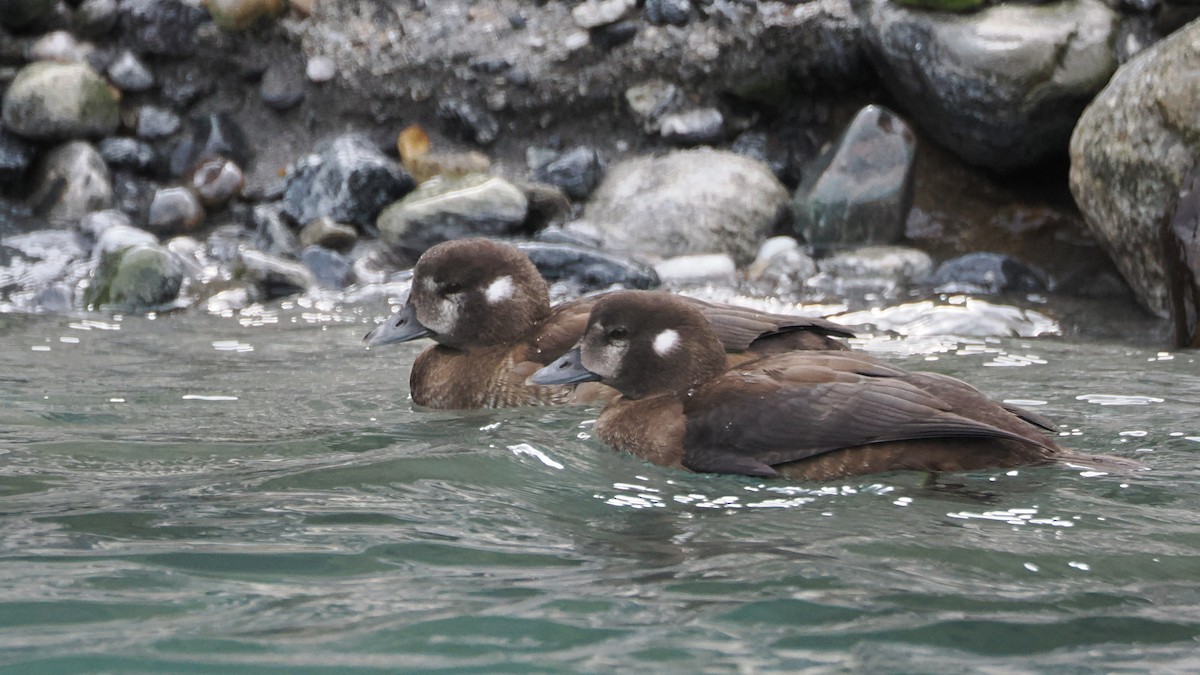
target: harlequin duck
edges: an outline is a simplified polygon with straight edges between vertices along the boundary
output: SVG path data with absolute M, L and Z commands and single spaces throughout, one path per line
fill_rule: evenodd
M 550 308 L 547 284 L 525 254 L 508 244 L 480 237 L 444 242 L 425 251 L 414 268 L 410 296 L 404 308 L 365 336 L 366 344 L 373 346 L 428 337 L 437 342 L 415 358 L 409 382 L 414 403 L 431 408 L 466 409 L 604 401 L 617 393 L 601 384 L 541 386 L 527 383 L 529 376 L 567 351 L 579 341 L 596 297 L 587 297 Z M 733 306 L 690 300 L 682 301 L 697 309 L 730 355 L 730 363 L 793 349 L 846 349 L 835 337 L 852 337 L 850 329 L 822 319 L 770 314 Z
M 860 353 L 848 351 L 795 351 L 772 355 L 729 368 L 718 338 L 695 305 L 662 293 L 624 291 L 606 295 L 595 303 L 580 345 L 532 376 L 530 381 L 544 385 L 600 381 L 621 392 L 603 410 L 595 426 L 600 438 L 610 445 L 660 465 L 681 466 L 694 471 L 823 480 L 894 470 L 957 471 L 1007 467 L 1044 462 L 1069 455 L 1044 434 L 1051 426 L 1034 414 L 996 402 L 964 382 L 941 374 L 907 371 Z

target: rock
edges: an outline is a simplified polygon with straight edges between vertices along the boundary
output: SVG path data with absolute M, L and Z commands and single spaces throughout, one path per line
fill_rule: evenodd
M 178 131 L 181 125 L 181 121 L 178 115 L 169 110 L 151 105 L 140 107 L 137 117 L 136 132 L 137 137 L 147 140 L 157 140 L 170 137 Z
M 734 261 L 727 254 L 699 254 L 680 256 L 661 261 L 654 265 L 655 270 L 664 285 L 671 287 L 714 285 L 731 288 L 737 284 L 737 270 Z
M 1194 349 L 1200 345 L 1200 241 L 1200 164 L 1191 168 L 1184 177 L 1178 197 L 1163 228 L 1164 259 L 1169 303 L 1169 316 L 1173 330 L 1174 349 Z
M 84 0 L 76 9 L 72 18 L 72 23 L 77 34 L 87 37 L 98 37 L 105 36 L 111 32 L 116 24 L 118 17 L 118 5 L 117 0 Z
M 613 252 L 668 257 L 697 253 L 727 253 L 739 264 L 749 263 L 761 241 L 771 234 L 787 210 L 787 191 L 764 164 L 733 153 L 706 149 L 675 151 L 665 156 L 636 158 L 611 167 L 586 207 L 583 219 L 596 228 L 602 238 L 604 249 Z
M 336 75 L 336 64 L 331 58 L 324 56 L 315 56 L 308 59 L 306 64 L 305 75 L 308 80 L 314 83 L 320 84 L 331 81 Z
M 57 3 L 57 0 L 0 0 L 0 25 L 16 28 L 27 26 L 51 12 Z
M 214 91 L 216 85 L 213 74 L 209 71 L 195 67 L 187 67 L 177 70 L 170 70 L 162 75 L 161 90 L 161 95 L 164 100 L 179 109 L 184 109 L 190 107 L 202 97 L 207 95 Z M 229 119 L 225 113 L 217 113 L 218 117 Z
M 906 219 L 912 202 L 913 172 L 916 154 L 916 137 L 903 120 L 887 109 L 870 104 L 858 112 L 838 141 L 819 156 L 798 188 L 792 203 L 795 233 L 815 249 L 822 250 L 838 247 L 896 243 L 902 238 Z
M 338 223 L 327 217 L 321 217 L 309 223 L 302 228 L 299 234 L 299 243 L 301 247 L 319 246 L 343 253 L 349 251 L 357 241 L 357 233 L 353 227 Z
M 26 258 L 41 260 L 60 258 L 67 262 L 84 257 L 85 253 L 85 244 L 78 233 L 72 230 L 58 229 L 49 229 L 8 236 L 0 240 L 0 245 L 16 251 Z
M 210 18 L 205 11 L 179 0 L 121 0 L 118 6 L 117 29 L 120 41 L 137 53 L 179 57 L 190 55 L 196 51 L 198 28 Z
M 35 149 L 23 140 L 0 127 L 0 192 L 21 183 L 37 155 Z
M 245 181 L 243 173 L 236 163 L 223 157 L 212 157 L 199 162 L 191 172 L 187 180 L 187 185 L 197 196 L 205 207 L 211 209 L 220 209 L 240 195 L 244 187 Z
M 107 73 L 111 82 L 123 91 L 132 92 L 144 92 L 150 90 L 154 85 L 154 77 L 148 67 L 130 51 L 126 50 L 120 53 L 107 68 Z
M 296 223 L 307 223 L 324 216 L 343 223 L 354 224 L 362 231 L 371 231 L 382 208 L 409 193 L 414 187 L 414 181 L 397 163 L 385 156 L 364 137 L 352 134 L 337 138 L 321 151 L 298 161 L 289 170 L 283 202 L 285 213 Z
M 222 112 L 192 119 L 190 132 L 183 137 L 173 151 L 170 162 L 170 173 L 175 176 L 182 176 L 203 160 L 214 157 L 225 157 L 235 162 L 240 167 L 249 168 L 252 158 L 251 149 L 242 130 L 232 118 Z
M 588 35 L 590 43 L 603 50 L 608 51 L 631 40 L 638 34 L 639 24 L 631 20 L 623 20 L 615 23 L 602 26 L 592 29 Z
M 147 220 L 148 229 L 159 235 L 172 235 L 195 230 L 204 219 L 204 210 L 196 196 L 188 189 L 181 187 L 171 187 L 156 190 L 150 205 Z
M 676 145 L 686 145 L 709 144 L 719 141 L 724 133 L 724 118 L 720 111 L 714 108 L 701 108 L 679 113 L 666 115 L 660 119 L 660 133 L 665 140 Z
M 214 23 L 227 30 L 240 30 L 248 27 L 261 19 L 269 19 L 277 17 L 286 9 L 287 3 L 282 0 L 203 0 L 202 4 L 212 16 Z
M 318 246 L 308 246 L 301 252 L 300 261 L 313 275 L 318 286 L 322 288 L 339 289 L 346 287 L 353 281 L 354 273 L 351 263 L 342 255 L 334 251 Z
M 959 297 L 940 303 L 930 301 L 914 302 L 877 309 L 856 311 L 829 317 L 833 321 L 849 326 L 872 325 L 882 331 L 888 331 L 907 336 L 920 336 L 1031 337 L 1059 334 L 1061 329 L 1054 320 L 1038 312 L 1005 305 L 993 304 L 981 299 Z
M 117 99 L 105 80 L 86 64 L 37 62 L 24 67 L 10 85 L 4 97 L 2 116 L 3 124 L 15 134 L 32 139 L 47 140 L 102 136 L 112 133 L 119 123 L 119 112 Z
M 754 261 L 747 269 L 747 281 L 750 288 L 755 294 L 771 297 L 796 297 L 804 292 L 808 280 L 817 274 L 818 270 L 816 262 L 800 246 L 794 238 L 786 236 L 771 237 L 763 242 Z
M 808 287 L 836 298 L 861 297 L 872 295 L 894 296 L 912 282 L 926 277 L 933 268 L 932 260 L 928 254 L 917 249 L 894 246 L 872 246 L 839 253 L 818 261 L 819 274 L 809 280 Z
M 940 264 L 926 282 L 934 287 L 934 291 L 939 293 L 996 294 L 1007 292 L 1030 293 L 1044 292 L 1046 288 L 1044 275 L 1018 260 L 1009 256 L 993 253 L 973 253 L 949 260 Z
M 603 173 L 603 164 L 598 152 L 594 148 L 586 146 L 578 146 L 560 155 L 537 169 L 534 175 L 535 180 L 558 187 L 572 198 L 579 200 L 586 199 L 598 183 Z
M 103 159 L 93 146 L 83 141 L 74 141 L 58 147 L 48 153 L 43 161 L 36 180 L 31 202 L 37 212 L 50 219 L 77 220 L 89 212 L 109 208 L 113 202 L 113 189 L 109 171 Z
M 296 236 L 283 220 L 282 209 L 278 204 L 259 204 L 252 209 L 252 220 L 255 227 L 253 238 L 253 243 L 255 247 L 264 252 L 274 256 L 285 257 L 295 257 L 301 248 Z
M 277 63 L 271 65 L 264 74 L 260 86 L 260 96 L 267 106 L 279 112 L 290 110 L 300 104 L 304 99 L 306 94 L 303 80 L 300 72 L 293 72 L 291 64 L 283 63 Z
M 1200 120 L 1195 113 L 1200 85 L 1200 24 L 1192 23 L 1146 50 L 1121 67 L 1081 117 L 1070 144 L 1070 188 L 1091 231 L 1102 242 L 1142 305 L 1162 317 L 1167 315 L 1166 281 L 1160 240 L 1164 219 L 1176 199 L 1184 175 L 1200 158 Z
M 787 144 L 778 139 L 759 131 L 748 131 L 738 135 L 731 144 L 729 149 L 734 152 L 765 163 L 778 178 L 785 183 L 797 184 L 799 177 L 794 150 Z
M 55 61 L 63 63 L 75 62 L 80 63 L 86 62 L 96 49 L 92 45 L 80 41 L 68 31 L 60 30 L 47 33 L 33 43 L 28 50 L 29 61 Z
M 297 294 L 317 286 L 316 278 L 304 265 L 252 250 L 241 250 L 237 258 L 237 267 L 235 271 L 235 277 L 253 284 L 260 292 L 262 296 L 269 299 Z
M 104 256 L 97 267 L 85 296 L 85 302 L 92 307 L 112 306 L 129 311 L 143 311 L 156 309 L 175 301 L 184 280 L 184 265 L 173 253 L 161 246 L 147 243 L 134 245 Z
M 586 29 L 590 29 L 620 21 L 635 5 L 634 0 L 587 0 L 575 6 L 571 11 L 572 18 L 579 27 Z
M 455 178 L 440 176 L 429 180 L 401 200 L 390 205 L 380 213 L 377 223 L 382 243 L 398 258 L 413 262 L 427 249 L 444 241 L 470 236 L 502 236 L 518 234 L 523 230 L 528 208 L 528 200 L 520 189 L 502 178 L 476 174 Z
M 132 138 L 109 137 L 101 141 L 99 145 L 99 152 L 107 164 L 112 167 L 132 169 L 141 172 L 150 172 L 157 169 L 159 158 L 154 146 L 144 141 Z
M 92 249 L 92 260 L 98 263 L 106 256 L 114 254 L 131 247 L 139 245 L 154 245 L 159 242 L 154 235 L 144 230 L 118 222 L 114 222 L 98 234 L 96 242 Z
M 240 252 L 244 246 L 254 246 L 262 250 L 262 247 L 257 246 L 257 242 L 252 242 L 251 233 L 239 224 L 229 224 L 216 227 L 209 234 L 204 243 L 204 247 L 209 256 L 221 263 L 230 264 L 235 263 Z M 268 205 L 260 205 L 254 209 L 263 208 L 269 208 Z
M 662 283 L 652 267 L 576 242 L 539 241 L 535 242 L 519 242 L 515 245 L 527 255 L 545 278 L 550 282 L 569 282 L 576 292 L 586 292 L 608 288 L 615 285 L 644 290 L 658 287 Z
M 909 9 L 888 0 L 851 0 L 856 14 L 862 20 L 869 51 L 881 78 L 906 111 L 933 139 L 971 163 L 1003 171 L 1028 166 L 1064 150 L 1071 130 L 1084 106 L 1103 86 L 1118 64 L 1113 40 L 1117 26 L 1117 14 L 1100 0 L 1067 0 L 1045 4 L 1003 3 L 966 15 Z
M 76 229 L 88 242 L 97 242 L 105 232 L 112 228 L 120 226 L 132 229 L 132 223 L 128 215 L 121 211 L 109 209 L 89 213 L 79 220 Z M 152 235 L 148 241 L 154 242 Z
M 631 113 L 647 133 L 656 133 L 661 129 L 661 118 L 677 109 L 683 103 L 683 95 L 676 85 L 660 80 L 650 80 L 628 88 L 625 92 L 624 96 Z
M 451 99 L 442 101 L 437 105 L 436 114 L 438 119 L 443 121 L 451 130 L 479 145 L 488 146 L 495 142 L 500 132 L 499 122 L 492 114 L 465 101 Z
M 648 21 L 654 24 L 668 24 L 680 26 L 688 24 L 691 13 L 691 0 L 645 0 L 645 14 Z

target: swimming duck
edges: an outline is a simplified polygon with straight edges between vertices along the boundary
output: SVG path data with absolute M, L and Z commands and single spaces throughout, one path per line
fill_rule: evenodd
M 728 367 L 720 341 L 702 314 L 693 304 L 663 293 L 625 291 L 604 295 L 594 305 L 580 345 L 530 377 L 533 383 L 547 385 L 599 381 L 621 392 L 605 406 L 596 423 L 597 434 L 609 445 L 660 465 L 682 467 L 693 471 L 823 480 L 894 470 L 959 471 L 1007 467 L 1050 461 L 1065 452 L 1044 434 L 1051 426 L 1033 413 L 996 402 L 965 382 L 941 374 L 908 371 L 861 353 L 846 351 L 789 351 Z
M 436 342 L 415 358 L 410 377 L 410 390 L 415 404 L 432 408 L 465 409 L 572 403 L 601 402 L 616 395 L 612 388 L 596 383 L 544 386 L 527 383 L 528 377 L 578 343 L 597 297 L 586 297 L 550 308 L 548 285 L 526 255 L 511 245 L 489 239 L 471 238 L 445 242 L 427 250 L 414 266 L 411 291 L 406 306 L 363 338 L 370 347 L 428 337 Z M 848 328 L 822 319 L 771 314 L 740 307 L 681 299 L 700 312 L 733 363 L 791 349 L 846 349 L 836 338 L 854 335 Z

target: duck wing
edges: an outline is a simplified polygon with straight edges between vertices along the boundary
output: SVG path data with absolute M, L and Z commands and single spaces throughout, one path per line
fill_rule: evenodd
M 551 311 L 550 315 L 535 328 L 531 335 L 530 348 L 526 350 L 525 359 L 533 363 L 540 364 L 539 368 L 552 362 L 564 354 L 578 343 L 584 332 L 592 307 L 601 296 L 586 296 L 581 298 L 556 305 Z
M 685 403 L 684 467 L 697 471 L 767 476 L 778 475 L 773 466 L 820 455 L 834 450 L 876 443 L 942 438 L 988 437 L 1032 443 L 1050 448 L 1046 441 L 1002 427 L 974 415 L 980 404 L 974 398 L 964 407 L 952 405 L 944 398 L 911 380 L 912 373 L 849 353 L 842 354 L 796 352 L 757 361 L 751 367 L 733 370 L 697 390 Z M 986 411 L 1007 415 L 1002 406 L 978 395 L 989 403 Z
M 844 338 L 853 337 L 854 333 L 850 328 L 822 318 L 768 313 L 733 305 L 708 302 L 692 298 L 684 297 L 701 310 L 728 352 L 756 351 L 763 354 L 802 349 L 846 349 L 845 345 L 831 338 Z

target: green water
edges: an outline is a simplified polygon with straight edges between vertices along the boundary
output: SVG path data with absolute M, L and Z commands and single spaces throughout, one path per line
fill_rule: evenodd
M 1022 401 L 1060 422 L 1068 446 L 1141 460 L 1151 471 L 1112 476 L 1058 466 L 945 477 L 932 485 L 914 474 L 890 474 L 829 484 L 776 483 L 678 472 L 612 453 L 591 436 L 595 409 L 532 409 L 454 414 L 414 411 L 407 397 L 407 366 L 422 344 L 368 352 L 358 344 L 375 315 L 296 306 L 237 319 L 191 314 L 156 318 L 0 317 L 0 670 L 15 672 L 312 672 L 440 670 L 499 672 L 846 672 L 1034 672 L 1190 671 L 1200 669 L 1200 371 L 1194 355 L 1071 340 L 867 340 L 861 345 L 901 364 L 955 374 L 1000 398 Z

